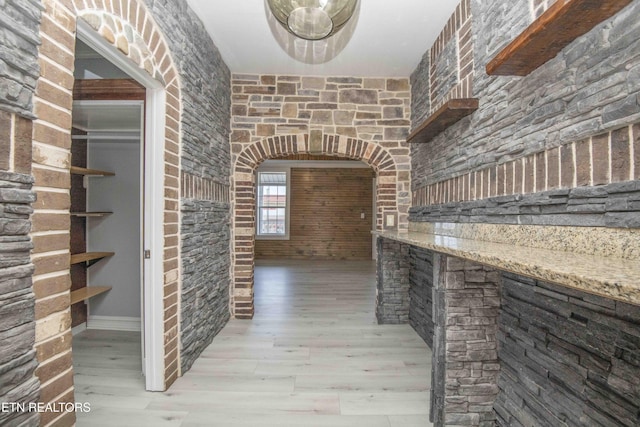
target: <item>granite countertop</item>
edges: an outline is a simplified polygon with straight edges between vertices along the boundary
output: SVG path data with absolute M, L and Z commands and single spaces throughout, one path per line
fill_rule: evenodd
M 375 235 L 419 247 L 473 261 L 499 269 L 558 284 L 629 303 L 640 305 L 640 261 L 636 259 L 626 259 L 621 257 L 605 256 L 523 246 L 511 243 L 500 243 L 428 233 L 423 231 L 385 231 L 373 231 Z

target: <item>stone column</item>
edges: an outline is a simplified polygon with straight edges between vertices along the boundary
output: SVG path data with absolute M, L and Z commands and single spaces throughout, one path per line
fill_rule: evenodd
M 38 402 L 40 383 L 35 375 L 38 365 L 34 348 L 35 336 L 35 315 L 36 309 L 32 281 L 33 267 L 30 252 L 33 247 L 30 235 L 31 225 L 32 204 L 36 199 L 36 193 L 32 190 L 33 180 L 31 173 L 31 141 L 32 121 L 17 114 L 0 111 L 0 320 L 0 402 L 9 406 L 0 411 L 0 425 L 37 425 L 39 421 L 39 413 L 26 411 L 22 405 L 32 404 Z
M 378 257 L 377 262 L 377 284 L 376 307 L 376 316 L 379 324 L 399 324 L 408 323 L 409 309 L 409 246 L 399 242 L 378 237 L 377 242 Z
M 33 215 L 32 205 L 36 200 L 36 194 L 33 190 L 32 161 L 32 141 L 34 113 L 33 97 L 40 72 L 38 57 L 38 48 L 41 44 L 39 32 L 41 19 L 41 11 L 46 7 L 37 0 L 24 0 L 17 2 L 2 2 L 0 9 L 0 32 L 2 64 L 0 82 L 0 403 L 8 406 L 0 409 L 0 426 L 40 425 L 40 413 L 25 411 L 25 405 L 38 403 L 40 393 L 40 378 L 42 374 L 34 347 L 36 332 L 35 314 L 49 309 L 50 300 L 36 306 L 32 276 L 35 269 L 30 256 L 33 246 L 30 231 L 37 219 Z M 46 91 L 50 95 L 58 90 L 51 87 Z
M 440 278 L 446 276 L 446 256 L 434 252 L 433 261 L 433 319 L 434 329 L 432 353 L 432 377 L 430 419 L 435 426 L 444 426 L 444 421 L 446 365 L 446 322 L 445 295 L 446 291 L 445 282 Z
M 471 262 L 448 256 L 436 255 L 434 259 L 434 316 L 435 330 L 434 339 L 431 419 L 436 426 L 454 425 L 459 426 L 494 426 L 496 417 L 492 406 L 498 392 L 497 379 L 499 368 L 496 337 L 500 304 L 499 287 L 502 273 Z

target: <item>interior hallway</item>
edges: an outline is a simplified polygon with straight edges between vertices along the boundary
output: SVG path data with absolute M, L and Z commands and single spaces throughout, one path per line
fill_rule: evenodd
M 91 413 L 78 413 L 78 426 L 246 426 L 283 427 L 290 426 L 397 427 L 430 426 L 428 419 L 430 392 L 431 352 L 409 325 L 377 325 L 375 318 L 375 261 L 257 261 L 255 276 L 255 317 L 252 321 L 232 319 L 185 375 L 177 380 L 168 393 L 150 393 L 143 390 L 139 358 L 140 351 L 139 334 L 122 332 L 86 331 L 74 338 L 74 362 L 77 402 L 90 402 Z

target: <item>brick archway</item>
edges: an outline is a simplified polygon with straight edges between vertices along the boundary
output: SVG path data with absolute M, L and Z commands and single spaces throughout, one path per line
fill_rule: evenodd
M 376 229 L 382 229 L 388 216 L 392 216 L 394 227 L 398 225 L 398 214 L 399 210 L 397 189 L 398 173 L 396 162 L 391 154 L 381 145 L 359 139 L 338 135 L 321 135 L 312 130 L 312 136 L 305 134 L 273 136 L 245 146 L 234 162 L 234 182 L 232 186 L 233 225 L 232 248 L 232 268 L 233 286 L 231 298 L 231 308 L 233 316 L 240 319 L 251 319 L 254 313 L 253 289 L 254 271 L 256 188 L 255 186 L 255 170 L 265 160 L 296 154 L 321 154 L 362 161 L 370 166 L 375 172 L 377 177 L 376 198 Z M 314 143 L 309 140 L 318 141 Z
M 75 42 L 78 22 L 83 21 L 136 66 L 161 84 L 165 93 L 164 166 L 164 224 L 165 230 L 176 228 L 179 222 L 179 170 L 181 99 L 179 75 L 164 37 L 143 2 L 139 0 L 114 1 L 108 0 L 50 0 L 44 2 L 40 29 L 42 40 L 38 53 L 41 68 L 34 99 L 34 112 L 37 117 L 33 125 L 33 172 L 38 199 L 34 206 L 33 248 L 32 259 L 35 269 L 33 280 L 36 299 L 36 321 L 35 344 L 40 384 L 40 401 L 44 403 L 74 402 L 69 303 L 69 190 L 72 94 L 74 79 Z M 164 388 L 168 387 L 179 375 L 178 321 L 179 243 L 176 235 L 165 235 L 162 259 L 164 263 L 164 282 L 159 284 L 165 302 L 163 318 L 164 337 L 163 354 L 159 355 L 164 362 Z M 73 412 L 48 412 L 42 415 L 41 424 L 71 425 L 75 421 Z

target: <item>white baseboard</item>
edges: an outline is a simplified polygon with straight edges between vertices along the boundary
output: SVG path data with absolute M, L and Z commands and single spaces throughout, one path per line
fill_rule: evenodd
M 87 328 L 87 323 L 85 322 L 83 323 L 78 325 L 72 328 L 72 336 L 74 336 L 86 330 Z
M 140 318 L 128 317 L 104 316 L 99 316 L 89 316 L 87 323 L 87 329 L 102 330 L 128 331 L 139 332 L 141 331 L 141 322 Z

